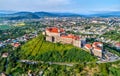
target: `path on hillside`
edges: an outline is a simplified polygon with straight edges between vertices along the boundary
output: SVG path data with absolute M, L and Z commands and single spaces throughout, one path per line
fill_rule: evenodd
M 28 60 L 19 60 L 19 62 L 22 62 L 28 64 L 35 64 L 42 63 L 51 65 L 56 64 L 57 65 L 61 65 L 72 66 L 76 64 L 81 64 L 79 63 L 73 63 L 61 62 L 55 62 L 47 61 L 49 62 L 40 61 Z
M 78 64 L 82 64 L 77 62 L 76 63 L 74 62 L 75 63 L 62 62 L 55 62 L 47 61 L 49 62 L 40 61 L 28 60 L 19 60 L 19 62 L 22 62 L 28 64 L 36 64 L 40 63 L 44 64 L 55 65 L 53 64 L 57 65 L 61 65 L 72 66 Z M 99 64 L 103 63 L 107 63 L 119 61 L 120 59 L 119 57 L 119 59 L 111 61 L 102 61 L 92 62 L 88 62 L 85 64 L 95 63 Z

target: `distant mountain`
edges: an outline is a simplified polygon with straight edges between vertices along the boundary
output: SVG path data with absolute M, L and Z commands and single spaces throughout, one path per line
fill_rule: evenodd
M 42 17 L 75 17 L 82 16 L 82 15 L 70 13 L 57 13 L 43 12 L 33 12 L 35 13 L 31 12 L 18 12 L 16 13 L 10 14 L 6 14 L 0 13 L 0 17 L 12 20 L 14 20 L 19 19 L 17 20 L 22 19 L 36 19 Z
M 44 12 L 35 12 L 34 14 L 38 15 L 40 17 L 73 17 L 80 16 L 82 15 L 70 13 L 56 13 Z
M 95 14 L 88 15 L 93 17 L 95 17 L 93 16 L 100 17 L 120 17 L 120 11 L 113 11 L 109 12 L 103 12 Z
M 16 11 L 4 10 L 0 10 L 0 14 L 11 14 L 16 12 Z
M 16 12 L 18 13 L 8 14 L 0 14 L 0 17 L 5 18 L 10 20 L 14 20 L 25 19 L 36 19 L 40 17 L 31 12 Z
M 43 17 L 120 17 L 120 11 L 110 12 L 102 12 L 94 14 L 87 15 L 83 15 L 71 13 L 58 13 L 44 12 L 17 12 L 13 13 L 11 12 L 10 14 L 10 11 L 2 11 L 2 12 L 2 14 L 0 11 L 0 18 L 12 20 L 27 19 L 37 19 Z M 5 12 L 7 13 L 3 13 L 4 12 Z
M 37 12 L 33 13 L 40 17 L 55 17 L 59 15 L 47 12 Z

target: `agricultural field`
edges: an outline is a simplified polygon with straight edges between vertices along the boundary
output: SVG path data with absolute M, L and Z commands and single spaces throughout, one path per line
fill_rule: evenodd
M 14 26 L 4 25 L 0 25 L 0 30 L 12 29 L 13 27 Z

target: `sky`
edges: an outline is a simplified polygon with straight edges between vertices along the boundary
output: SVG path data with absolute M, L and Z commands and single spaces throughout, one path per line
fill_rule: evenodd
M 120 0 L 0 0 L 0 10 L 5 10 L 20 11 L 33 11 L 31 12 L 39 11 L 54 12 L 63 12 L 76 13 L 87 14 L 96 12 L 109 11 L 120 11 Z

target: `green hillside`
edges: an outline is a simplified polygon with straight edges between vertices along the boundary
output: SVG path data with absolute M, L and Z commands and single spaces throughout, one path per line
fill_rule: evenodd
M 20 56 L 21 59 L 25 59 L 36 60 L 48 61 L 52 61 L 67 62 L 85 62 L 90 61 L 94 61 L 97 59 L 93 56 L 92 56 L 87 52 L 81 49 L 68 44 L 64 45 L 59 43 L 54 43 L 48 42 L 44 40 L 44 36 L 42 35 L 41 35 L 37 37 L 28 42 L 21 47 L 19 52 Z

